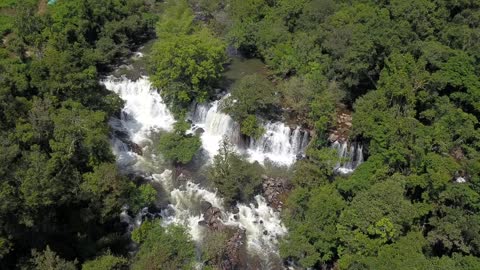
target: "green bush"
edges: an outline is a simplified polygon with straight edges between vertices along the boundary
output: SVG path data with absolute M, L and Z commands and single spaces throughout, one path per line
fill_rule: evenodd
M 169 226 L 165 228 L 161 226 L 160 220 L 154 220 L 146 223 L 135 230 L 143 233 L 133 232 L 132 237 L 140 243 L 140 248 L 133 261 L 130 269 L 139 270 L 149 269 L 153 270 L 174 269 L 194 269 L 195 257 L 195 247 L 194 243 L 183 227 Z
M 223 197 L 227 206 L 233 205 L 237 202 L 247 202 L 253 199 L 254 195 L 258 193 L 261 187 L 262 180 L 261 176 L 263 172 L 261 165 L 256 162 L 252 164 L 234 152 L 233 148 L 226 138 L 221 143 L 219 152 L 214 158 L 213 164 L 208 171 L 208 178 L 213 185 Z
M 176 163 L 186 164 L 190 162 L 201 146 L 201 142 L 199 137 L 191 135 L 180 134 L 176 132 L 169 133 L 163 134 L 158 143 L 158 148 L 160 152 L 166 159 L 172 161 Z

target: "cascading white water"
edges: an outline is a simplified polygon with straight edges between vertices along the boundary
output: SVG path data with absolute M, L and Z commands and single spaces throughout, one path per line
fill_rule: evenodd
M 286 234 L 287 230 L 282 223 L 278 212 L 268 206 L 265 199 L 258 194 L 255 198 L 255 204 L 236 204 L 239 210 L 237 214 L 227 211 L 223 206 L 223 200 L 216 195 L 215 193 L 203 188 L 198 184 L 188 182 L 185 186 L 171 190 L 170 189 L 171 203 L 168 208 L 161 212 L 166 224 L 180 224 L 188 227 L 193 239 L 197 241 L 201 240 L 203 232 L 207 229 L 199 223 L 203 218 L 201 211 L 200 206 L 203 201 L 208 202 L 214 207 L 219 208 L 222 212 L 222 222 L 226 225 L 245 229 L 247 238 L 247 246 L 250 252 L 254 254 L 261 254 L 265 256 L 269 256 L 277 252 L 277 247 L 278 239 Z M 154 178 L 166 186 L 172 186 L 170 182 L 172 181 L 171 174 L 164 175 Z
M 351 143 L 349 147 L 349 142 L 340 142 L 336 141 L 332 144 L 332 148 L 337 150 L 340 161 L 335 165 L 335 170 L 341 174 L 348 174 L 353 172 L 359 165 L 363 163 L 364 160 L 363 155 L 363 145 L 356 143 Z
M 196 104 L 194 109 L 190 117 L 194 125 L 193 130 L 203 129 L 203 133 L 201 134 L 202 146 L 208 153 L 211 158 L 218 153 L 220 143 L 226 136 L 232 144 L 238 144 L 240 137 L 240 127 L 230 116 L 219 111 L 219 101 L 215 101 L 209 104 Z
M 226 136 L 236 147 L 239 152 L 247 154 L 250 162 L 257 161 L 262 164 L 268 160 L 278 165 L 289 166 L 293 164 L 299 155 L 303 154 L 309 140 L 309 133 L 300 129 L 300 127 L 293 129 L 281 122 L 270 122 L 263 125 L 265 132 L 260 139 L 249 138 L 249 142 L 245 145 L 241 145 L 240 126 L 231 117 L 219 111 L 219 100 L 208 104 L 198 104 L 194 107 L 190 117 L 194 125 L 194 129 L 202 128 L 204 132 L 201 137 L 204 148 L 212 158 L 217 152 L 220 141 Z
M 286 234 L 287 230 L 282 223 L 278 213 L 268 206 L 264 198 L 258 194 L 255 198 L 257 204 L 244 205 L 238 204 L 239 214 L 230 213 L 224 208 L 222 199 L 213 192 L 204 188 L 199 184 L 188 181 L 179 187 L 176 187 L 171 171 L 161 168 L 153 151 L 145 151 L 154 144 L 150 138 L 161 130 L 171 130 L 175 121 L 172 115 L 168 110 L 158 92 L 152 88 L 148 78 L 144 77 L 136 81 L 132 81 L 125 78 L 119 79 L 109 77 L 102 81 L 106 88 L 118 94 L 125 102 L 120 118 L 115 118 L 109 121 L 115 135 L 112 142 L 119 166 L 132 168 L 147 179 L 160 183 L 169 195 L 170 205 L 161 212 L 164 224 L 180 224 L 187 227 L 194 240 L 201 241 L 206 228 L 199 224 L 203 218 L 200 208 L 201 201 L 205 201 L 222 210 L 223 215 L 222 220 L 225 225 L 240 227 L 245 229 L 247 240 L 247 248 L 250 253 L 256 255 L 263 260 L 268 261 L 273 258 L 278 258 L 277 242 L 278 238 Z M 228 115 L 217 113 L 218 102 L 211 106 L 203 108 L 199 107 L 193 117 L 198 129 L 202 127 L 206 130 L 202 135 L 203 147 L 210 153 L 214 153 L 223 135 L 231 136 L 238 133 L 237 126 Z M 143 150 L 143 155 L 136 154 L 128 147 L 119 134 L 127 134 L 129 140 L 139 145 Z M 121 218 L 136 227 L 139 223 L 128 218 L 125 211 Z M 199 119 L 206 119 L 202 123 Z
M 117 158 L 117 162 L 124 167 L 128 165 L 132 166 L 136 164 L 139 158 L 137 154 L 130 150 L 123 140 L 117 134 L 122 134 L 128 137 L 128 140 L 142 147 L 148 147 L 150 142 L 149 135 L 160 130 L 164 130 L 168 131 L 172 129 L 175 119 L 166 106 L 158 92 L 150 86 L 151 84 L 147 77 L 142 77 L 135 81 L 132 81 L 124 77 L 120 78 L 110 76 L 101 81 L 101 82 L 107 89 L 114 92 L 125 102 L 119 118 L 114 117 L 108 122 L 117 135 L 112 139 L 113 151 Z
M 302 130 L 298 127 L 292 131 L 291 128 L 280 122 L 276 122 L 272 123 L 267 123 L 264 127 L 266 131 L 262 137 L 258 139 L 251 139 L 247 152 L 249 155 L 249 159 L 258 161 L 262 164 L 267 159 L 277 164 L 284 165 L 292 165 L 296 160 L 298 155 L 302 154 L 308 142 L 308 132 Z
M 153 89 L 149 80 L 145 76 L 133 82 L 125 77 L 118 79 L 113 77 L 109 77 L 102 82 L 107 89 L 116 93 L 125 103 L 120 120 L 122 125 L 129 133 L 130 139 L 136 143 L 140 143 L 147 138 L 151 131 L 155 131 L 160 129 L 167 130 L 171 130 L 175 121 L 174 117 L 170 112 L 157 91 Z M 118 126 L 113 127 L 118 129 Z

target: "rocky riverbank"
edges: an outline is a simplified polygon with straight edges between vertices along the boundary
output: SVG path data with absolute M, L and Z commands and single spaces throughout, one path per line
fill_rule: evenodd
M 271 178 L 266 175 L 262 175 L 263 182 L 262 185 L 263 190 L 263 194 L 267 201 L 269 205 L 275 209 L 280 210 L 283 208 L 284 202 L 287 196 L 289 190 L 289 186 L 286 179 L 278 178 Z

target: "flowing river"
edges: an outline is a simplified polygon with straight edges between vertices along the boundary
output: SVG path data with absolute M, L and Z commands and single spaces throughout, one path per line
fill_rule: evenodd
M 102 81 L 106 88 L 118 94 L 125 102 L 120 117 L 111 119 L 110 124 L 114 132 L 112 143 L 119 167 L 126 173 L 132 173 L 161 184 L 167 195 L 167 203 L 161 212 L 162 219 L 167 225 L 172 223 L 186 226 L 192 237 L 199 244 L 207 229 L 199 223 L 203 218 L 200 205 L 205 201 L 222 210 L 222 222 L 227 226 L 238 227 L 245 230 L 247 250 L 251 260 L 264 269 L 279 269 L 282 265 L 278 255 L 277 241 L 288 232 L 280 219 L 279 213 L 269 206 L 261 195 L 256 195 L 254 204 L 237 204 L 238 213 L 233 213 L 224 208 L 222 199 L 212 190 L 207 189 L 193 179 L 178 184 L 172 172 L 164 163 L 154 146 L 155 139 L 163 132 L 171 130 L 176 120 L 167 108 L 157 90 L 152 88 L 147 76 L 134 81 L 124 78 L 117 78 L 110 76 Z M 237 149 L 250 155 L 251 160 L 265 161 L 269 159 L 282 165 L 291 165 L 306 145 L 309 136 L 299 129 L 291 129 L 281 123 L 269 123 L 265 125 L 267 130 L 266 135 L 257 141 L 252 140 L 249 144 L 241 145 L 238 140 Z M 203 150 L 208 153 L 207 158 L 214 155 L 223 136 L 227 135 L 232 138 L 239 137 L 237 124 L 228 116 L 217 110 L 217 101 L 210 104 L 200 105 L 192 112 L 195 127 L 205 129 L 201 136 Z M 142 155 L 137 154 L 128 144 L 127 139 L 142 149 Z
M 155 149 L 155 141 L 164 132 L 171 131 L 176 120 L 163 101 L 158 91 L 152 87 L 148 77 L 144 76 L 134 80 L 123 77 L 108 76 L 102 82 L 107 89 L 116 93 L 124 102 L 124 106 L 119 116 L 111 119 L 109 123 L 113 131 L 112 147 L 120 169 L 126 174 L 140 176 L 161 186 L 164 191 L 161 195 L 164 202 L 159 213 L 165 225 L 174 224 L 185 226 L 198 247 L 208 230 L 201 222 L 204 218 L 201 205 L 206 203 L 221 210 L 221 220 L 224 225 L 242 229 L 246 235 L 247 267 L 253 269 L 283 269 L 283 264 L 278 253 L 278 240 L 287 234 L 287 229 L 282 223 L 279 213 L 268 205 L 260 193 L 251 204 L 238 204 L 235 214 L 224 207 L 222 198 L 213 190 L 208 189 L 194 177 L 187 177 L 187 181 L 178 181 L 169 166 Z M 299 127 L 291 128 L 281 122 L 264 122 L 265 134 L 257 140 L 241 136 L 238 123 L 234 122 L 232 118 L 219 110 L 220 99 L 207 104 L 193 104 L 189 118 L 192 123 L 191 131 L 201 135 L 203 163 L 208 163 L 217 152 L 221 141 L 226 136 L 235 146 L 236 151 L 247 156 L 252 163 L 256 161 L 262 164 L 268 161 L 279 166 L 291 166 L 304 152 L 309 140 L 309 133 Z M 357 162 L 360 151 L 348 151 L 346 144 L 334 144 L 333 147 L 338 148 L 341 156 L 352 155 L 351 160 L 337 165 L 337 170 L 343 173 L 351 172 L 361 161 Z M 138 226 L 141 222 L 141 212 L 130 227 Z M 124 212 L 122 219 L 127 220 L 134 220 Z

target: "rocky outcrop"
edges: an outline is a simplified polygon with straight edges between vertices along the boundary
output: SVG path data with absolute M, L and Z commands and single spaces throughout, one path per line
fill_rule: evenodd
M 452 149 L 450 153 L 452 157 L 458 161 L 464 160 L 465 159 L 465 155 L 463 151 L 460 147 L 456 147 Z
M 127 147 L 129 151 L 133 152 L 141 156 L 142 154 L 143 156 L 143 150 L 141 146 L 131 141 L 129 136 L 127 132 L 117 130 L 115 131 L 114 132 L 114 136 L 124 143 Z
M 336 141 L 341 142 L 345 142 L 348 140 L 352 126 L 352 117 L 351 112 L 347 111 L 346 109 L 342 110 L 337 114 L 337 118 L 335 128 L 331 130 L 329 136 L 328 140 L 331 142 L 335 142 Z
M 129 142 L 126 142 L 127 147 L 128 145 L 129 150 L 137 154 L 138 155 L 142 156 L 143 154 L 143 150 L 141 146 L 131 141 L 127 141 Z
M 239 228 L 228 241 L 226 245 L 225 251 L 221 265 L 221 270 L 225 270 L 242 269 L 241 265 L 243 260 L 242 252 L 243 253 L 246 237 L 245 230 Z
M 263 183 L 262 185 L 263 189 L 263 193 L 269 205 L 277 210 L 281 210 L 284 204 L 283 199 L 285 198 L 288 191 L 288 185 L 286 179 L 276 178 L 271 178 L 265 175 L 262 175 Z
M 223 230 L 225 227 L 221 219 L 222 217 L 222 213 L 220 209 L 216 207 L 214 207 L 208 202 L 201 202 L 201 208 L 203 215 L 204 219 L 200 221 L 199 220 L 199 224 L 205 226 L 210 229 L 213 230 Z
M 194 132 L 194 133 L 196 136 L 200 136 L 206 131 L 202 128 L 196 128 Z
M 242 264 L 246 257 L 245 247 L 246 239 L 246 234 L 245 230 L 241 228 L 228 226 L 224 225 L 221 219 L 223 214 L 219 208 L 212 206 L 212 204 L 206 201 L 201 201 L 200 208 L 203 215 L 204 219 L 199 222 L 199 224 L 206 227 L 210 231 L 220 231 L 232 236 L 228 240 L 222 253 L 221 258 L 217 263 L 221 270 L 226 270 L 243 269 Z

